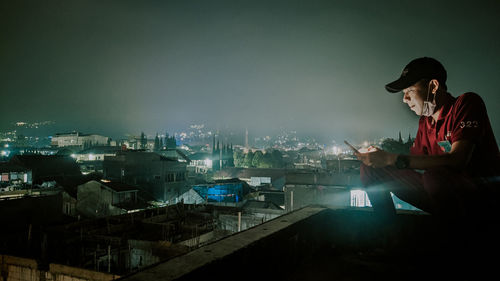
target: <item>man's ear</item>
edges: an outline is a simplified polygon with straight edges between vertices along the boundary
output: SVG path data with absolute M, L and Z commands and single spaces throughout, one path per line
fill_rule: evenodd
M 430 86 L 431 93 L 435 95 L 439 88 L 439 81 L 436 79 L 432 79 L 429 83 L 429 88 Z

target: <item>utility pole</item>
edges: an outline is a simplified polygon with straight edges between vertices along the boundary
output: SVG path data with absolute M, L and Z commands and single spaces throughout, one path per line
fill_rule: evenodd
M 110 256 L 111 249 L 111 245 L 108 245 L 108 273 L 110 273 L 111 267 L 111 254 Z
M 242 231 L 241 230 L 241 212 L 242 211 L 238 212 L 238 232 Z

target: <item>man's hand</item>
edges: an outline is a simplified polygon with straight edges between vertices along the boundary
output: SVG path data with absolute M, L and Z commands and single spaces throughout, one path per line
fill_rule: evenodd
M 356 157 L 366 165 L 375 168 L 381 168 L 394 165 L 396 161 L 398 155 L 391 153 L 385 151 L 377 148 L 370 147 L 367 153 L 355 153 Z
M 472 153 L 475 148 L 475 144 L 471 141 L 467 140 L 458 140 L 452 144 L 451 152 L 437 155 L 410 155 L 406 156 L 410 159 L 410 164 L 408 168 L 415 169 L 420 169 L 422 170 L 439 167 L 450 167 L 459 170 L 464 169 L 469 163 Z M 395 165 L 398 154 L 390 153 L 374 147 L 369 147 L 366 153 L 355 153 L 358 159 L 368 166 L 375 168 L 383 168 L 383 167 Z

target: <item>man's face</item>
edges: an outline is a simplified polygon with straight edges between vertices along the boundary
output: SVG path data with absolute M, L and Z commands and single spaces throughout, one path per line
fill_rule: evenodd
M 422 114 L 423 108 L 423 104 L 427 96 L 427 87 L 420 82 L 418 82 L 413 85 L 403 90 L 403 102 L 407 104 L 410 108 L 413 111 L 419 116 L 423 115 Z

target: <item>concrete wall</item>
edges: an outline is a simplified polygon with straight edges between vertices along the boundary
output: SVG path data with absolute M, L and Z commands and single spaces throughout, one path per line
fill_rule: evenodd
M 119 180 L 126 183 L 139 186 L 143 189 L 147 191 L 158 200 L 169 201 L 169 203 L 183 193 L 188 190 L 186 179 L 186 163 L 172 160 L 163 159 L 159 154 L 148 152 L 128 152 L 126 153 L 118 154 L 114 157 L 106 157 L 103 163 L 104 175 L 106 178 Z M 176 178 L 178 174 L 183 174 L 185 178 Z
M 211 241 L 216 237 L 215 234 L 216 234 L 215 231 L 212 231 L 207 233 L 180 242 L 177 244 L 184 245 L 191 248 L 196 247 L 200 245 L 206 244 L 207 242 Z
M 205 200 L 195 191 L 191 188 L 191 189 L 184 193 L 180 196 L 178 197 L 178 201 L 181 201 L 185 203 L 183 204 L 200 204 L 205 202 Z
M 109 274 L 78 268 L 55 264 L 49 264 L 49 271 L 39 269 L 39 266 L 36 260 L 5 255 L 0 255 L 0 281 L 89 281 L 93 280 L 98 281 L 102 281 L 115 280 L 121 276 Z
M 153 249 L 159 246 L 157 242 L 144 241 L 134 240 L 129 240 L 128 242 L 130 251 L 129 255 L 129 268 L 132 270 L 137 270 L 156 263 L 160 262 L 160 257 L 154 254 Z
M 225 230 L 232 232 L 238 232 L 238 215 L 219 215 L 218 222 L 218 229 Z M 264 218 L 258 218 L 252 215 L 248 215 L 242 214 L 241 217 L 240 227 L 240 231 L 242 231 L 257 225 L 261 224 L 265 221 Z
M 301 185 L 287 184 L 284 191 L 285 195 L 285 209 L 287 212 L 299 209 L 311 204 L 317 204 L 326 205 L 332 207 L 346 207 L 350 206 L 350 190 L 342 187 L 311 185 Z
M 77 201 L 76 207 L 78 212 L 79 213 L 88 217 L 101 217 L 115 215 L 119 215 L 127 212 L 111 205 L 112 201 L 112 192 L 105 188 L 102 188 L 100 183 L 96 181 L 90 181 L 85 184 L 78 186 Z
M 246 214 L 254 216 L 256 219 L 260 219 L 264 222 L 273 219 L 282 215 L 285 214 L 285 210 L 266 209 L 262 208 L 245 208 L 245 212 Z
M 63 213 L 69 216 L 75 216 L 77 215 L 76 208 L 77 200 L 71 196 L 66 192 L 63 191 L 62 194 L 62 198 L 63 202 L 62 211 Z

